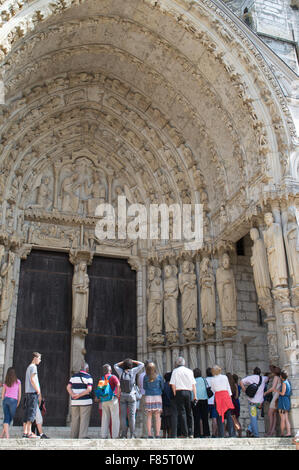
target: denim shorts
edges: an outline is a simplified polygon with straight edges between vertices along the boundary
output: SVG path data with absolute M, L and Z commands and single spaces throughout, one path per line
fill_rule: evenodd
M 216 405 L 210 405 L 212 404 L 208 405 L 209 415 L 210 418 L 217 418 L 217 414 Z
M 38 397 L 37 393 L 26 393 L 25 396 L 25 405 L 24 418 L 24 422 L 33 422 L 36 418 L 36 413 L 38 405 Z
M 17 403 L 18 403 L 17 399 L 12 398 L 8 397 L 5 397 L 3 401 L 4 422 L 5 424 L 9 424 L 13 421 L 16 411 L 17 407 Z

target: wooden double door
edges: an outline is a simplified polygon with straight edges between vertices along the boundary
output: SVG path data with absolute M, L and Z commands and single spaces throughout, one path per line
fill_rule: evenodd
M 24 390 L 26 369 L 32 358 L 32 352 L 37 351 L 42 354 L 42 362 L 37 368 L 43 396 L 46 401 L 47 412 L 44 421 L 44 426 L 65 426 L 68 412 L 69 400 L 66 388 L 70 374 L 71 329 L 72 325 L 72 287 L 73 267 L 69 260 L 68 254 L 35 250 L 21 264 L 14 346 L 13 364 L 22 383 L 22 393 Z M 88 269 L 89 281 L 89 311 L 87 323 L 88 333 L 85 340 L 86 351 L 86 359 L 89 364 L 91 374 L 96 385 L 103 364 L 108 363 L 113 364 L 127 357 L 136 358 L 137 348 L 136 287 L 136 275 L 125 260 L 95 256 Z M 97 406 L 94 405 L 91 421 L 92 426 L 100 424 Z M 23 409 L 19 407 L 13 424 L 22 425 Z

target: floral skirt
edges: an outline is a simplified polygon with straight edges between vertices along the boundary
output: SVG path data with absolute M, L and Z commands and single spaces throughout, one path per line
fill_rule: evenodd
M 161 411 L 162 413 L 162 396 L 159 395 L 155 396 L 146 395 L 145 398 L 145 411 Z

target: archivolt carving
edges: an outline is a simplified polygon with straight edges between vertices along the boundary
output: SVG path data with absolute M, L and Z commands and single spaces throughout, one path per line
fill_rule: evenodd
M 189 41 L 196 41 L 198 48 L 194 56 L 183 53 L 187 49 L 174 47 L 170 40 L 147 27 L 129 19 L 105 15 L 49 25 L 41 23 L 39 32 L 34 31 L 35 23 L 55 12 L 60 12 L 75 2 L 67 1 L 53 3 L 51 9 L 34 11 L 7 36 L 6 53 L 15 44 L 3 67 L 7 90 L 13 99 L 9 105 L 9 110 L 2 113 L 2 138 L 0 143 L 6 175 L 13 184 L 5 193 L 9 211 L 18 202 L 17 195 L 22 186 L 22 204 L 27 199 L 37 209 L 41 204 L 47 212 L 52 210 L 56 195 L 59 209 L 75 210 L 81 207 L 82 217 L 92 213 L 93 200 L 101 200 L 101 194 L 91 198 L 92 182 L 88 181 L 83 203 L 58 193 L 65 181 L 58 180 L 56 190 L 51 176 L 49 181 L 41 170 L 46 161 L 54 163 L 65 158 L 67 148 L 72 156 L 72 146 L 78 149 L 89 141 L 89 148 L 93 150 L 100 146 L 99 158 L 103 153 L 113 169 L 128 180 L 128 188 L 133 199 L 140 201 L 204 201 L 206 212 L 211 209 L 217 218 L 221 203 L 226 203 L 231 220 L 240 215 L 249 196 L 247 186 L 256 184 L 261 168 L 269 173 L 267 158 L 272 144 L 263 122 L 259 119 L 261 106 L 257 101 L 253 102 L 248 94 L 248 88 L 254 86 L 268 110 L 274 127 L 277 147 L 284 172 L 288 171 L 287 149 L 289 144 L 283 113 L 289 117 L 287 106 L 270 71 L 259 54 L 229 18 L 209 2 L 203 1 L 201 6 L 187 2 L 174 3 L 171 11 L 164 1 L 149 3 L 153 9 L 168 15 L 175 32 L 183 28 Z M 103 22 L 110 27 L 116 25 L 141 34 L 161 52 L 160 63 L 164 63 L 166 56 L 176 69 L 179 82 L 187 83 L 184 91 L 172 79 L 167 70 L 163 74 L 153 68 L 150 54 L 146 60 L 116 45 L 98 44 L 71 45 L 67 48 L 45 54 L 25 64 L 39 42 L 48 42 L 63 33 L 70 34 L 75 30 L 101 26 Z M 129 65 L 144 77 L 144 89 L 137 89 L 138 78 L 129 83 L 113 76 L 113 71 L 99 71 L 87 73 L 81 70 L 64 73 L 63 67 L 70 57 L 80 59 L 81 55 L 95 52 L 112 55 Z M 51 66 L 55 63 L 56 77 L 49 76 L 43 83 L 37 82 L 19 98 L 13 96 L 18 86 L 34 77 L 40 68 Z M 216 124 L 198 114 L 198 103 L 193 103 L 187 90 L 196 86 L 204 109 L 213 109 L 218 118 Z M 220 84 L 205 74 L 202 62 L 210 64 L 214 74 L 219 71 L 224 83 L 229 85 L 232 95 L 221 94 Z M 231 138 L 231 145 L 220 148 L 221 137 L 221 131 Z M 237 53 L 243 66 L 244 74 L 231 65 Z M 17 39 L 27 33 L 30 28 L 34 33 L 20 46 Z M 172 104 L 172 109 L 159 101 L 162 91 Z M 230 101 L 232 96 L 236 113 L 232 119 Z M 36 186 L 33 191 L 29 175 L 33 175 Z M 177 106 L 179 110 L 173 119 L 170 112 Z M 188 16 L 182 13 L 187 5 L 191 12 Z M 3 172 L 0 189 L 5 189 Z M 155 96 L 155 102 L 145 93 L 147 86 L 149 95 Z M 227 44 L 233 45 L 232 52 L 228 53 Z M 240 185 L 227 184 L 240 179 Z M 251 151 L 255 144 L 258 151 Z M 224 125 L 219 131 L 220 121 Z M 248 136 L 241 130 L 246 128 Z

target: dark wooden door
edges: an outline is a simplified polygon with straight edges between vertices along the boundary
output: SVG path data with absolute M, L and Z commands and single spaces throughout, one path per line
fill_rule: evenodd
M 65 426 L 68 407 L 68 395 L 66 391 L 66 386 L 69 379 L 72 306 L 72 285 L 73 265 L 69 262 L 68 255 L 63 253 L 39 251 L 35 250 L 21 264 L 14 348 L 14 365 L 18 376 L 22 382 L 22 391 L 24 391 L 26 369 L 32 359 L 32 352 L 37 351 L 42 354 L 42 361 L 38 368 L 38 373 L 42 394 L 45 398 L 47 411 L 44 421 L 44 426 Z M 15 420 L 15 424 L 22 425 L 23 410 L 19 407 Z
M 130 267 L 126 260 L 100 257 L 94 257 L 91 266 L 87 268 L 90 281 L 89 304 L 89 312 L 87 324 L 88 332 L 86 339 L 86 358 L 90 368 L 90 372 L 96 384 L 101 372 L 101 368 L 105 363 L 114 364 L 128 357 L 136 360 L 137 348 L 137 324 L 136 301 L 136 273 Z M 96 426 L 100 424 L 98 408 L 95 404 L 91 419 L 91 425 Z

